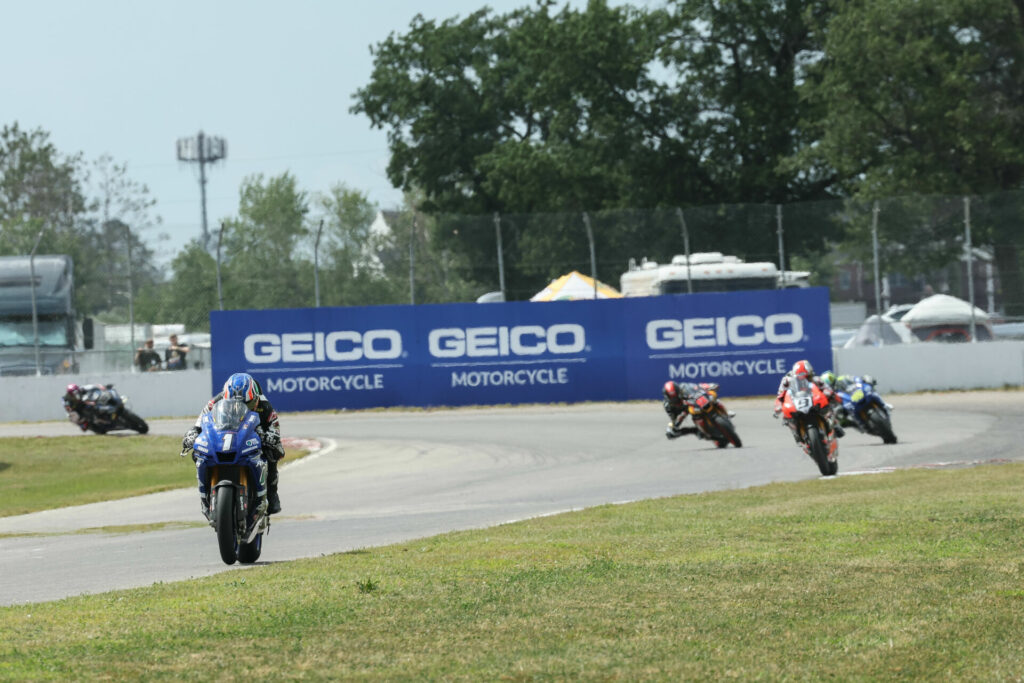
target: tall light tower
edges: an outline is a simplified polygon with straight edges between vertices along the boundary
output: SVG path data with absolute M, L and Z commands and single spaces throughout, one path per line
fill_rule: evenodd
M 210 237 L 207 224 L 206 195 L 206 165 L 211 164 L 226 158 L 226 142 L 224 138 L 207 136 L 201 130 L 196 136 L 177 139 L 177 158 L 181 161 L 199 164 L 202 218 L 202 242 L 204 249 L 209 250 Z

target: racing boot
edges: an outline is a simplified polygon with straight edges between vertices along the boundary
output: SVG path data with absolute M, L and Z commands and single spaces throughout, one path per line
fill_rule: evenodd
M 837 438 L 841 438 L 845 436 L 845 430 L 842 426 L 837 423 L 833 424 L 833 430 Z
M 267 486 L 268 514 L 277 514 L 282 510 L 278 492 L 278 466 L 276 460 L 268 460 L 268 475 Z

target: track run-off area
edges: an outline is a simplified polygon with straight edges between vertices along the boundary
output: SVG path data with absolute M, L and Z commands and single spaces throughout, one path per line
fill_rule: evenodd
M 284 512 L 275 518 L 258 565 L 389 544 L 455 530 L 478 528 L 603 504 L 809 479 L 828 485 L 779 420 L 772 419 L 770 398 L 722 399 L 736 414 L 734 422 L 745 447 L 720 449 L 693 436 L 667 441 L 663 433 L 667 419 L 659 401 L 568 405 L 337 413 L 293 413 L 280 416 L 283 436 L 316 441 L 317 452 L 295 463 L 282 462 L 280 490 Z M 211 528 L 172 525 L 202 521 L 196 489 L 187 489 L 0 519 L 0 605 L 28 603 L 247 569 L 222 564 Z M 954 467 L 1024 460 L 1024 391 L 1009 390 L 889 395 L 898 444 L 890 445 L 851 429 L 840 442 L 839 476 L 885 472 L 906 467 Z M 0 436 L 71 436 L 78 431 L 66 422 L 0 424 Z M 150 420 L 151 434 L 182 435 L 195 418 Z M 96 528 L 134 525 L 144 529 L 133 533 L 97 533 Z M 168 524 L 170 529 L 145 530 L 148 525 Z

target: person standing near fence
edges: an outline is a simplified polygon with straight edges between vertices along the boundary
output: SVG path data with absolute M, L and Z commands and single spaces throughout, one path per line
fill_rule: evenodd
M 190 349 L 188 344 L 179 342 L 176 334 L 171 334 L 169 338 L 169 345 L 165 352 L 165 368 L 168 370 L 182 370 L 187 369 L 186 355 Z
M 134 361 L 137 368 L 141 371 L 156 371 L 161 369 L 161 360 L 159 355 L 154 349 L 154 340 L 151 338 L 145 341 L 144 345 L 137 350 Z

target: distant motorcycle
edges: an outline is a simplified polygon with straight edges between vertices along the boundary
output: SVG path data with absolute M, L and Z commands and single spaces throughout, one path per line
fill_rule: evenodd
M 718 398 L 716 390 L 698 385 L 699 389 L 690 395 L 687 401 L 687 409 L 693 420 L 694 425 L 705 438 L 715 442 L 717 447 L 724 448 L 730 443 L 736 448 L 742 447 L 742 442 L 732 422 L 728 411 Z
M 786 424 L 791 430 L 803 449 L 814 461 L 822 475 L 828 476 L 835 475 L 838 470 L 838 441 L 831 424 L 830 401 L 817 385 L 804 378 L 796 378 L 790 385 L 782 401 L 781 412 Z
M 842 386 L 837 388 L 836 392 L 843 404 L 842 419 L 842 426 L 852 426 L 862 432 L 879 437 L 887 444 L 893 444 L 898 441 L 891 424 L 890 408 L 874 388 L 875 383 L 871 375 L 862 377 L 854 377 Z
M 72 423 L 80 426 L 84 420 L 86 428 L 97 434 L 104 434 L 110 431 L 129 429 L 145 435 L 148 431 L 148 423 L 130 409 L 128 397 L 118 393 L 111 384 L 104 387 L 96 387 L 86 392 L 82 397 L 82 401 L 75 410 L 69 412 L 68 417 Z
M 201 432 L 195 440 L 192 449 L 197 471 L 197 479 L 209 494 L 204 504 L 204 514 L 216 532 L 221 558 L 227 564 L 256 562 L 261 555 L 263 534 L 269 531 L 270 519 L 268 514 L 267 485 L 268 466 L 262 455 L 262 433 L 259 415 L 248 409 L 244 402 L 236 398 L 219 400 L 210 412 L 202 415 Z

